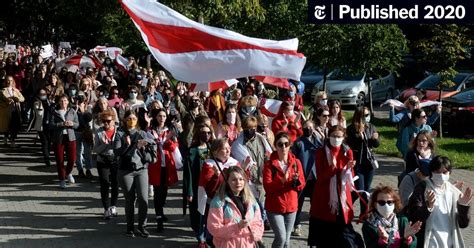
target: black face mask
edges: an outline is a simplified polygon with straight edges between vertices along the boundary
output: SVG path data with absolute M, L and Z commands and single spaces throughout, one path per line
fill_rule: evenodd
M 313 134 L 313 129 L 311 128 L 303 128 L 303 132 L 304 136 L 309 137 Z
M 244 133 L 244 137 L 248 140 L 254 138 L 256 134 L 256 129 L 248 129 L 243 131 Z
M 191 105 L 190 103 L 191 107 L 192 109 L 193 107 L 193 109 L 198 107 L 199 105 L 199 101 L 191 101 Z
M 207 142 L 206 143 L 210 141 L 211 136 L 209 136 L 205 133 L 200 133 L 199 138 L 200 136 L 200 140 L 203 142 Z
M 257 132 L 261 133 L 265 132 L 265 126 L 263 125 L 258 125 L 257 128 Z

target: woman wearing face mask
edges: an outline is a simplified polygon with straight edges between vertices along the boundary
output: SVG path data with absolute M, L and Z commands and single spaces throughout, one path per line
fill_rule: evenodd
M 275 136 L 273 132 L 269 127 L 268 121 L 269 122 L 267 115 L 261 114 L 257 116 L 258 125 L 257 126 L 257 132 L 264 136 L 271 147 L 273 152 L 274 151 L 276 150 L 274 146 L 274 144 Z
M 104 210 L 104 219 L 109 219 L 117 216 L 117 210 L 116 210 L 118 195 L 118 188 L 117 173 L 118 169 L 117 158 L 114 154 L 114 140 L 117 132 L 116 129 L 116 113 L 109 110 L 105 110 L 100 113 L 100 119 L 103 125 L 95 131 L 94 140 L 94 151 L 97 155 L 97 161 L 96 161 L 100 184 L 100 189 L 101 199 Z M 111 195 L 109 203 L 109 190 Z
M 224 182 L 222 171 L 233 166 L 240 166 L 239 162 L 230 156 L 231 148 L 226 138 L 223 138 L 212 141 L 210 149 L 212 157 L 206 160 L 202 166 L 202 168 L 199 179 L 199 183 L 197 199 L 198 203 L 198 210 L 201 215 L 205 215 L 204 220 L 206 220 L 210 201 L 216 194 L 218 189 Z M 211 243 L 209 236 L 205 238 Z
M 95 86 L 92 82 L 92 80 L 86 77 L 80 81 L 80 88 L 86 97 L 85 101 L 88 105 L 93 106 L 97 100 L 98 99 L 95 92 L 94 87 Z
M 218 193 L 213 199 L 210 204 L 209 213 L 207 222 L 209 231 L 213 236 L 213 240 L 216 247 L 228 248 L 235 247 L 255 247 L 255 243 L 262 239 L 264 230 L 259 207 L 249 187 L 245 171 L 241 168 L 237 166 L 233 166 L 223 171 L 225 181 L 220 187 Z
M 35 102 L 33 104 L 33 117 L 28 130 L 32 129 L 37 131 L 40 139 L 41 145 L 41 149 L 44 160 L 47 167 L 51 166 L 50 162 L 50 158 L 49 154 L 51 149 L 50 145 L 51 143 L 51 139 L 49 129 L 49 123 L 48 121 L 50 117 L 50 112 L 51 104 L 48 98 L 46 87 L 38 91 Z
M 395 190 L 388 186 L 378 186 L 371 195 L 368 218 L 364 223 L 362 229 L 365 243 L 367 247 L 387 247 L 394 248 L 403 247 L 414 248 L 417 246 L 417 242 L 415 234 L 420 230 L 422 223 L 419 221 L 412 224 L 405 216 L 398 214 L 401 212 L 402 208 L 399 197 Z
M 347 137 L 346 141 L 353 152 L 356 163 L 354 170 L 355 174 L 360 178 L 355 181 L 356 190 L 370 192 L 370 188 L 375 171 L 370 160 L 373 153 L 372 149 L 380 146 L 379 135 L 374 125 L 370 123 L 371 116 L 368 107 L 364 107 L 355 111 L 353 116 L 351 125 L 347 129 Z M 360 201 L 360 216 L 362 216 L 366 213 L 368 201 L 367 195 L 363 192 L 360 196 L 364 199 Z M 353 201 L 357 200 L 359 194 L 353 193 Z
M 189 100 L 187 104 L 188 107 L 183 103 L 181 97 L 175 97 L 175 105 L 177 109 L 182 115 L 183 131 L 181 134 L 181 138 L 180 145 L 182 148 L 183 155 L 186 156 L 186 150 L 191 146 L 193 139 L 193 132 L 194 126 L 198 126 L 194 123 L 199 116 L 207 116 L 207 114 L 202 106 L 199 96 L 193 95 Z
M 288 94 L 284 96 L 283 101 L 285 101 L 292 102 L 294 106 L 294 110 L 297 111 L 301 111 L 304 109 L 303 100 L 301 95 L 297 94 L 297 89 L 295 85 L 291 83 L 290 88 L 287 93 Z
M 294 226 L 294 229 L 291 236 L 301 236 L 301 224 L 300 226 L 301 218 L 300 213 L 301 213 L 305 197 L 311 197 L 313 192 L 314 184 L 317 178 L 315 165 L 316 157 L 315 159 L 316 149 L 320 147 L 317 141 L 314 123 L 312 120 L 308 120 L 303 123 L 303 135 L 297 139 L 292 147 L 292 151 L 295 156 L 301 161 L 303 167 L 306 185 L 298 199 L 298 209 Z
M 351 190 L 354 188 L 353 181 L 353 168 L 357 162 L 353 158 L 352 150 L 348 146 L 344 144 L 345 130 L 339 126 L 334 126 L 329 129 L 326 144 L 315 152 L 318 160 L 316 163 L 317 179 L 315 185 L 311 202 L 308 245 L 320 248 L 333 247 L 364 247 L 361 235 L 356 233 L 351 223 L 354 216 L 352 202 Z
M 9 140 L 12 147 L 17 147 L 15 140 L 19 131 L 21 127 L 21 108 L 20 104 L 25 101 L 24 97 L 16 87 L 14 78 L 11 76 L 7 76 L 5 79 L 5 87 L 1 90 L 0 97 L 0 116 L 2 117 L 0 121 L 0 133 L 4 133 L 5 136 L 4 141 L 4 145 L 7 145 L 7 141 Z
M 409 148 L 409 143 L 413 140 L 420 131 L 425 130 L 432 133 L 432 129 L 427 123 L 427 116 L 425 112 L 421 109 L 416 109 L 412 111 L 412 118 L 409 125 L 403 129 L 398 138 L 396 144 L 398 149 L 402 154 L 405 158 Z M 434 137 L 437 135 L 433 135 Z
M 311 107 L 310 106 L 310 111 L 314 114 L 318 109 L 323 107 L 327 107 L 328 98 L 326 92 L 322 91 L 321 91 L 317 93 L 314 99 L 314 101 Z
M 468 247 L 465 246 L 460 228 L 466 228 L 469 223 L 469 209 L 473 194 L 470 186 L 463 192 L 448 181 L 452 170 L 452 166 L 450 161 L 447 157 L 441 156 L 436 156 L 431 161 L 429 165 L 430 171 L 430 177 L 416 186 L 412 196 L 410 197 L 407 209 L 407 215 L 410 221 L 419 221 L 423 222 L 422 228 L 417 235 L 418 243 L 417 247 Z
M 168 188 L 177 183 L 178 179 L 177 170 L 182 168 L 182 159 L 177 140 L 176 135 L 167 124 L 168 115 L 164 109 L 151 111 L 151 124 L 148 133 L 153 136 L 158 148 L 157 153 L 157 162 L 148 165 L 149 184 L 153 185 L 155 210 L 157 223 L 157 232 L 163 232 L 163 222 L 167 220 L 163 210 L 168 193 Z
M 421 167 L 428 168 L 428 164 L 435 155 L 435 143 L 431 136 L 430 132 L 423 130 L 417 134 L 410 144 L 410 149 L 407 154 L 405 158 L 405 169 L 398 178 L 399 184 L 403 181 L 406 176 L 413 173 L 416 169 Z M 408 201 L 404 201 L 403 195 L 401 194 L 402 198 L 402 202 L 406 205 Z M 425 175 L 429 175 L 429 171 L 425 170 L 424 173 Z M 411 188 L 410 195 L 412 191 L 413 193 L 413 189 L 416 184 Z M 408 200 L 408 198 L 405 199 Z
M 232 144 L 239 134 L 241 130 L 241 123 L 240 118 L 239 116 L 238 118 L 236 105 L 228 105 L 226 110 L 225 113 L 225 119 L 217 125 L 216 133 L 216 137 L 219 138 L 225 137 L 228 138 L 229 143 Z
M 343 115 L 341 107 L 341 103 L 337 100 L 331 100 L 330 102 L 329 100 L 328 106 L 330 113 L 330 117 L 328 125 L 330 126 L 339 125 L 344 128 L 346 128 L 346 121 Z
M 150 235 L 146 229 L 148 205 L 148 175 L 147 166 L 149 162 L 145 159 L 148 155 L 152 156 L 156 154 L 157 147 L 152 136 L 143 131 L 138 129 L 138 117 L 131 111 L 127 111 L 124 116 L 123 129 L 116 134 L 114 142 L 114 154 L 119 157 L 118 181 L 122 188 L 125 199 L 125 210 L 127 222 L 127 229 L 126 234 L 131 237 L 135 237 L 134 226 L 135 202 L 137 199 L 138 205 L 138 224 L 137 233 L 142 237 L 147 237 Z
M 126 111 L 131 111 L 138 112 L 139 109 L 143 109 L 147 112 L 147 108 L 143 100 L 140 100 L 143 98 L 141 97 L 139 88 L 136 86 L 130 86 L 127 93 L 127 99 L 123 101 L 119 109 L 119 116 L 123 116 Z
M 58 175 L 60 182 L 60 188 L 64 189 L 66 186 L 66 175 L 69 183 L 74 184 L 75 182 L 74 178 L 71 173 L 76 159 L 76 136 L 74 130 L 79 127 L 79 123 L 78 116 L 75 110 L 69 107 L 69 101 L 67 95 L 63 95 L 58 98 L 57 108 L 52 113 L 50 117 L 49 124 L 51 131 L 51 138 L 55 152 L 56 158 L 56 163 L 58 170 Z M 68 159 L 66 168 L 64 168 L 64 153 Z
M 109 96 L 108 101 L 110 107 L 114 107 L 118 112 L 119 107 L 123 100 L 124 99 L 120 97 L 119 90 L 117 86 L 112 86 L 109 92 Z
M 281 132 L 276 135 L 275 140 L 276 151 L 272 153 L 269 160 L 265 164 L 263 170 L 263 185 L 266 193 L 265 206 L 270 224 L 275 235 L 272 245 L 272 247 L 290 247 L 290 236 L 293 229 L 298 205 L 298 192 L 302 190 L 305 186 L 304 172 L 301 163 L 293 154 L 290 150 L 291 144 L 289 135 L 285 132 Z
M 272 130 L 274 133 L 283 132 L 288 132 L 291 142 L 294 142 L 297 138 L 303 134 L 301 127 L 301 121 L 300 123 L 301 114 L 300 112 L 296 113 L 294 110 L 294 105 L 289 102 L 283 102 L 280 107 L 279 112 L 272 122 Z
M 213 140 L 211 129 L 207 124 L 201 124 L 200 126 L 196 126 L 196 130 L 193 137 L 194 139 L 189 151 L 184 168 L 183 175 L 183 194 L 185 205 L 188 205 L 190 214 L 191 226 L 196 235 L 199 244 L 205 244 L 204 227 L 205 220 L 204 220 L 202 215 L 198 212 L 198 201 L 197 197 L 198 193 L 199 179 L 203 163 L 204 164 L 205 160 L 210 158 L 210 149 L 209 145 Z

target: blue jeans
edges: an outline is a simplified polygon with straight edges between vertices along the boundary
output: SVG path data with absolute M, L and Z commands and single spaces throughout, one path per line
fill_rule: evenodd
M 290 236 L 293 229 L 296 216 L 296 212 L 282 214 L 276 213 L 267 212 L 267 216 L 275 236 L 272 244 L 272 248 L 286 248 L 290 247 Z
M 369 192 L 370 192 L 370 189 L 372 182 L 374 174 L 374 169 L 370 168 L 371 169 L 366 169 L 356 168 L 355 172 L 359 179 L 354 182 L 355 186 L 357 190 L 363 190 Z M 362 215 L 367 210 L 367 206 L 360 201 L 360 211 L 361 211 L 360 215 Z M 360 193 L 360 194 L 367 204 L 368 204 L 368 198 L 366 194 L 362 193 Z M 358 195 L 354 192 L 352 194 L 353 202 L 354 202 L 358 199 Z
M 85 142 L 84 141 L 83 137 L 82 132 L 75 132 L 76 140 L 76 162 L 77 170 L 79 171 L 83 170 L 84 166 L 82 165 L 85 164 L 85 168 L 89 170 L 92 169 L 93 165 L 92 158 L 92 145 Z M 84 159 L 84 163 L 83 162 Z

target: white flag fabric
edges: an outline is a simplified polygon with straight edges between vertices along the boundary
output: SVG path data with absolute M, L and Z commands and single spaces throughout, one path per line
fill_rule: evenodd
M 164 5 L 152 0 L 121 0 L 122 6 L 130 16 L 141 33 L 142 37 L 153 55 L 161 65 L 173 75 L 177 80 L 195 83 L 205 83 L 250 76 L 267 76 L 299 80 L 306 59 L 303 54 L 297 52 L 298 40 L 294 39 L 277 41 L 248 37 L 235 32 L 205 25 L 191 20 Z
M 120 55 L 124 52 L 123 51 L 121 48 L 115 47 L 97 46 L 96 47 L 90 50 L 90 52 L 94 52 L 96 53 L 101 52 L 105 52 L 109 58 L 114 59 L 119 55 Z

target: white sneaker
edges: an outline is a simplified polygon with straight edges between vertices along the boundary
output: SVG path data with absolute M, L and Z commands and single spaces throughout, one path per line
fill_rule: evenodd
M 69 174 L 68 177 L 68 182 L 71 184 L 75 184 L 75 180 L 72 174 Z
M 118 216 L 117 211 L 115 206 L 111 206 L 110 208 L 109 206 L 109 211 L 112 217 L 116 217 Z
M 106 220 L 110 219 L 111 215 L 112 216 L 109 208 L 108 210 L 106 210 L 105 209 L 103 218 Z
M 150 185 L 149 188 L 149 197 L 154 197 L 154 190 L 152 185 Z

